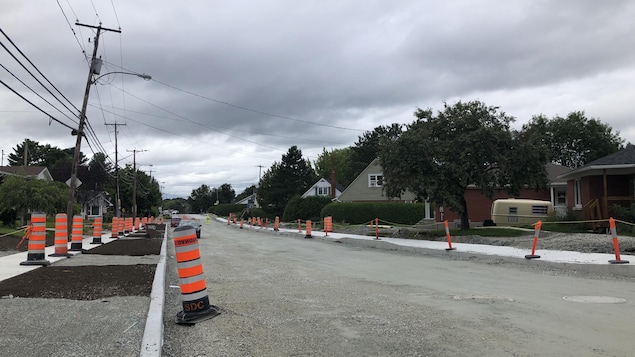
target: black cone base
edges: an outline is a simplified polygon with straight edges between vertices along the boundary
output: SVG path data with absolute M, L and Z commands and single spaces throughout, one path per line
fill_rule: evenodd
M 220 313 L 219 308 L 211 304 L 209 309 L 201 312 L 191 313 L 187 313 L 183 311 L 177 313 L 176 318 L 176 323 L 184 325 L 193 325 L 199 322 L 207 320 L 219 315 Z
M 21 261 L 20 265 L 25 266 L 35 266 L 33 265 L 47 266 L 51 264 L 48 260 L 27 260 L 22 262 Z
M 629 264 L 629 261 L 625 260 L 609 260 L 609 263 L 612 264 Z
M 540 258 L 540 255 L 525 255 L 525 258 L 528 259 L 533 259 Z

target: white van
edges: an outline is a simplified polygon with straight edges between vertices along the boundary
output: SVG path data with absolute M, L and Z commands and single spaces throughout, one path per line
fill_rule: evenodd
M 549 201 L 526 199 L 500 199 L 496 200 L 492 203 L 491 212 L 492 221 L 499 226 L 511 226 L 530 225 L 535 223 L 539 220 L 543 220 L 549 216 L 554 210 L 553 204 Z

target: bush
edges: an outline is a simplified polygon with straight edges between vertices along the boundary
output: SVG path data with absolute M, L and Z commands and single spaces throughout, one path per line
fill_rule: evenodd
M 299 196 L 294 196 L 285 207 L 285 209 L 281 220 L 286 222 L 295 221 L 298 219 L 309 220 L 316 222 L 321 219 L 321 212 L 323 208 L 331 202 L 331 198 L 327 196 L 313 196 L 302 198 Z
M 364 224 L 379 218 L 380 221 L 394 224 L 413 225 L 420 221 L 425 215 L 425 204 L 409 204 L 386 202 L 367 203 L 331 203 L 324 207 L 321 212 L 321 217 L 332 216 L 334 222 L 354 224 Z

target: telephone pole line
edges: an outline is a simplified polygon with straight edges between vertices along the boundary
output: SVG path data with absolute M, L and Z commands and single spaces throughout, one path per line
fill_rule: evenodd
M 137 217 L 137 213 L 136 194 L 137 172 L 136 165 L 136 153 L 139 152 L 145 152 L 148 150 L 138 150 L 135 149 L 126 151 L 131 152 L 133 153 L 133 188 L 132 215 L 133 219 Z
M 67 207 L 68 223 L 68 234 L 71 235 L 71 231 L 74 211 L 73 209 L 75 198 L 75 191 L 78 185 L 77 180 L 77 173 L 81 148 L 81 142 L 84 130 L 86 119 L 86 113 L 91 85 L 93 84 L 93 74 L 99 74 L 101 67 L 101 60 L 97 58 L 97 52 L 101 31 L 110 31 L 120 33 L 122 32 L 119 30 L 105 28 L 100 25 L 98 26 L 87 25 L 76 22 L 77 26 L 89 27 L 97 30 L 94 40 L 94 45 L 84 96 L 83 102 L 79 118 L 79 125 L 76 133 L 77 137 L 76 142 L 71 170 L 71 176 L 69 182 L 69 199 Z
M 115 123 L 105 123 L 106 127 L 110 125 L 114 126 L 115 146 L 115 175 L 116 179 L 115 206 L 116 206 L 115 211 L 115 216 L 120 218 L 121 206 L 120 198 L 119 179 L 118 153 L 117 135 L 118 133 L 118 126 L 124 126 L 128 124 Z

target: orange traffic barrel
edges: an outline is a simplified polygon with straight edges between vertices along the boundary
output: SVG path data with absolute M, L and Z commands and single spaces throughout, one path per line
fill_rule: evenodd
M 111 238 L 114 239 L 118 238 L 118 217 L 114 216 L 113 218 L 112 216 L 111 231 Z
M 220 314 L 217 306 L 210 305 L 202 264 L 200 260 L 200 253 L 195 229 L 190 226 L 183 226 L 175 228 L 173 232 L 176 259 L 183 310 L 176 315 L 176 323 L 190 325 L 216 316 Z
M 127 220 L 123 217 L 120 217 L 118 220 L 118 236 L 124 236 L 124 232 L 125 220 Z
M 102 217 L 95 217 L 93 224 L 93 240 L 90 244 L 103 244 L 102 239 L 103 221 Z
M 31 218 L 31 223 L 32 227 L 28 242 L 28 249 L 27 260 L 20 263 L 20 265 L 39 265 L 46 266 L 51 265 L 49 261 L 45 259 L 46 233 L 46 213 L 32 213 Z
M 83 217 L 79 215 L 75 215 L 73 218 L 71 236 L 71 246 L 69 251 L 82 251 L 83 229 Z
M 60 257 L 64 256 L 69 257 L 73 255 L 68 253 L 68 225 L 67 214 L 63 213 L 56 214 L 55 223 L 55 231 L 54 246 L 55 250 L 54 253 L 48 256 Z
M 324 228 L 325 236 L 328 236 L 328 232 L 333 232 L 332 223 L 332 217 L 330 216 L 326 216 L 328 217 L 324 217 Z
M 311 221 L 309 220 L 307 220 L 306 223 L 306 233 L 304 238 L 313 238 L 312 235 Z

